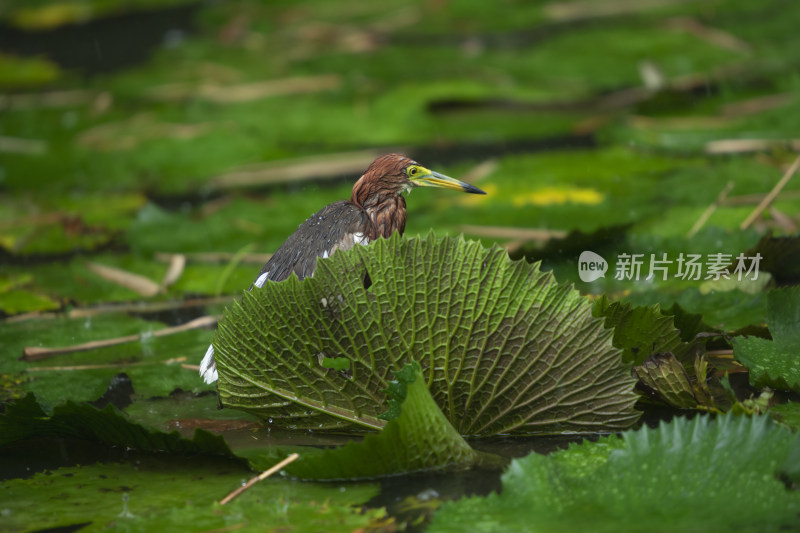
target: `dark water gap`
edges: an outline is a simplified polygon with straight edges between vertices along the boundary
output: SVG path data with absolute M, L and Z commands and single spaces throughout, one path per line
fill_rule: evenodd
M 34 30 L 22 29 L 0 21 L 0 50 L 24 56 L 45 56 L 63 68 L 89 76 L 116 71 L 144 62 L 159 47 L 177 44 L 187 35 L 196 31 L 194 15 L 206 3 L 197 1 L 184 4 L 103 16 L 81 23 L 67 24 L 50 29 Z

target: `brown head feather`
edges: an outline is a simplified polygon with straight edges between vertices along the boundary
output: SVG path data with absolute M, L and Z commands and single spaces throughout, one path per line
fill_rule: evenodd
M 379 203 L 390 195 L 398 195 L 410 186 L 410 181 L 407 176 L 405 170 L 409 165 L 417 164 L 416 162 L 400 154 L 388 154 L 375 159 L 353 187 L 351 202 L 366 208 Z
M 406 218 L 406 203 L 401 193 L 412 185 L 404 170 L 410 165 L 416 164 L 416 162 L 400 154 L 387 154 L 376 159 L 354 185 L 350 202 L 358 206 L 368 214 L 371 224 L 368 238 L 373 240 L 381 236 L 388 237 L 396 230 L 403 234 Z

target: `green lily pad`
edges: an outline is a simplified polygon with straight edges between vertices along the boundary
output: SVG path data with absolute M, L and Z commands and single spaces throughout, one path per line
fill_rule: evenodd
M 485 498 L 470 498 L 444 504 L 435 516 L 429 531 L 436 533 L 450 531 L 576 531 L 617 532 L 734 530 L 744 532 L 775 532 L 794 529 L 800 525 L 800 494 L 788 490 L 776 475 L 790 455 L 800 447 L 800 439 L 784 428 L 777 427 L 765 416 L 750 417 L 727 415 L 714 418 L 699 416 L 691 420 L 677 418 L 654 429 L 646 428 L 601 440 L 597 443 L 585 442 L 547 456 L 534 454 L 515 460 L 504 475 L 502 494 L 493 494 Z M 708 509 L 725 509 L 725 513 L 709 513 Z
M 796 432 L 800 429 L 800 403 L 791 401 L 786 403 L 775 405 L 769 408 L 769 414 L 778 422 L 788 427 Z
M 47 59 L 41 58 L 22 58 L 3 53 L 0 56 L 0 87 L 7 88 L 14 88 L 33 87 L 47 84 L 52 82 L 61 76 L 61 72 L 57 65 Z
M 78 527 L 87 532 L 115 530 L 137 532 L 179 530 L 189 526 L 197 532 L 230 528 L 246 532 L 263 531 L 267 528 L 288 532 L 323 531 L 349 533 L 385 521 L 385 512 L 382 508 L 363 511 L 358 507 L 376 494 L 376 485 L 317 485 L 270 479 L 257 484 L 226 506 L 216 503 L 253 474 L 235 462 L 205 457 L 192 459 L 139 456 L 136 463 L 111 463 L 59 468 L 24 479 L 0 481 L 0 496 L 3 500 L 3 521 L 6 532 Z
M 60 308 L 60 304 L 47 296 L 23 289 L 7 291 L 0 292 L 0 311 L 9 315 L 37 311 L 46 311 Z
M 750 382 L 755 386 L 769 386 L 775 388 L 800 392 L 800 331 L 797 327 L 800 322 L 800 287 L 794 287 L 772 290 L 767 296 L 767 324 L 773 340 L 762 339 L 755 337 L 738 337 L 734 339 L 734 357 L 750 370 Z
M 113 377 L 121 372 L 126 372 L 130 377 L 137 396 L 144 398 L 167 395 L 177 388 L 195 392 L 212 390 L 199 379 L 195 370 L 181 367 L 181 363 L 194 354 L 204 352 L 213 333 L 206 330 L 191 330 L 164 337 L 154 337 L 149 333 L 164 328 L 163 324 L 119 314 L 109 314 L 79 319 L 55 318 L 43 320 L 33 320 L 4 324 L 0 331 L 0 373 L 12 374 L 23 372 L 27 377 L 23 384 L 25 390 L 33 392 L 44 402 L 53 405 L 67 399 L 78 401 L 91 401 L 101 397 Z M 30 362 L 20 360 L 24 347 L 57 347 L 137 334 L 143 336 L 137 341 L 91 350 L 58 355 L 45 360 Z

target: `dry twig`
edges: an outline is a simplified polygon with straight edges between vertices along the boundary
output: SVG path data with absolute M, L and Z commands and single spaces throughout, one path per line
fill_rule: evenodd
M 486 226 L 462 225 L 459 227 L 462 232 L 484 237 L 507 239 L 516 239 L 526 241 L 547 241 L 551 239 L 565 238 L 568 232 L 561 230 L 553 230 L 530 228 L 520 228 L 508 227 Z
M 793 234 L 797 232 L 798 228 L 797 222 L 793 218 L 782 212 L 773 206 L 770 206 L 769 211 L 772 219 L 777 226 L 788 234 Z
M 247 253 L 239 255 L 232 252 L 200 252 L 192 253 L 182 254 L 188 262 L 201 263 L 225 263 L 230 262 L 233 258 L 238 256 L 239 263 L 264 265 L 271 258 L 272 254 L 258 253 Z M 156 260 L 162 262 L 171 262 L 175 254 L 163 252 L 158 252 L 154 255 Z
M 468 171 L 461 179 L 469 183 L 476 183 L 481 181 L 496 171 L 499 165 L 498 160 L 491 158 L 480 163 Z
M 269 469 L 254 477 L 247 481 L 245 485 L 239 487 L 220 501 L 220 505 L 225 505 L 243 492 L 251 487 L 258 482 L 262 481 L 294 461 L 299 458 L 299 454 L 293 453 L 286 458 Z
M 543 8 L 544 15 L 549 19 L 557 21 L 567 21 L 580 20 L 627 15 L 650 11 L 674 5 L 689 0 L 612 0 L 601 2 L 590 0 L 572 0 L 548 3 Z
M 800 154 L 785 173 L 781 179 L 765 197 L 747 218 L 740 226 L 741 231 L 750 227 L 757 218 L 760 217 L 764 210 L 768 208 L 791 178 L 800 166 Z
M 725 187 L 703 213 L 686 235 L 687 238 L 691 238 L 700 230 L 710 217 L 725 200 L 728 194 L 735 184 L 731 180 Z
M 666 26 L 671 29 L 689 33 L 711 44 L 720 48 L 744 54 L 750 54 L 752 51 L 752 47 L 749 43 L 730 33 L 719 29 L 706 26 L 696 19 L 689 17 L 676 17 L 666 21 Z
M 744 115 L 750 115 L 759 113 L 787 105 L 795 100 L 797 97 L 796 93 L 780 93 L 771 95 L 734 102 L 724 105 L 721 110 L 722 116 L 736 117 Z
M 143 276 L 120 269 L 92 262 L 86 262 L 87 268 L 97 275 L 106 280 L 131 290 L 145 297 L 153 297 L 161 291 L 161 287 L 155 282 Z
M 52 366 L 30 367 L 25 370 L 29 372 L 54 371 L 75 371 L 101 369 L 119 369 L 131 367 L 159 365 L 171 365 L 187 360 L 185 356 L 173 358 L 163 361 L 149 361 L 125 363 L 96 364 L 84 365 L 56 366 Z
M 182 254 L 174 254 L 170 257 L 168 269 L 162 280 L 161 289 L 163 290 L 176 282 L 182 276 L 186 263 L 186 256 Z
M 194 84 L 176 83 L 155 87 L 149 91 L 150 98 L 161 101 L 172 101 L 193 98 L 224 104 L 247 102 L 281 95 L 310 93 L 336 89 L 340 87 L 342 82 L 341 76 L 334 74 L 311 76 L 302 76 L 254 82 L 232 85 L 220 85 L 207 83 L 198 85 Z
M 721 154 L 757 152 L 779 148 L 787 148 L 800 151 L 800 139 L 721 139 L 706 143 L 705 148 L 705 153 L 716 154 Z
M 26 361 L 37 361 L 68 353 L 92 350 L 141 340 L 144 334 L 137 334 L 120 337 L 100 340 L 70 346 L 53 348 L 41 347 L 24 347 L 22 359 Z M 162 337 L 194 329 L 213 326 L 217 323 L 218 317 L 210 316 L 203 316 L 179 326 L 171 327 L 147 333 L 146 335 L 154 337 Z
M 195 307 L 203 307 L 209 305 L 230 303 L 231 298 L 227 296 L 220 296 L 174 301 L 150 302 L 133 302 L 118 304 L 101 305 L 93 307 L 70 309 L 65 316 L 72 319 L 90 317 L 113 313 L 154 313 L 179 309 L 187 309 Z M 36 311 L 17 315 L 0 320 L 0 323 L 14 323 L 34 319 L 53 319 L 64 316 L 61 312 L 47 312 Z
M 363 172 L 367 167 L 381 152 L 374 150 L 362 150 L 364 151 L 347 152 L 269 162 L 257 165 L 253 165 L 226 173 L 211 180 L 209 184 L 211 188 L 220 189 L 227 189 L 251 186 L 256 186 L 304 181 L 313 179 L 349 176 Z
M 766 197 L 767 193 L 760 193 L 756 194 L 752 194 L 732 196 L 728 197 L 721 205 L 728 206 L 751 205 L 757 204 L 763 200 Z M 787 200 L 800 200 L 800 190 L 793 190 L 791 191 L 785 191 L 781 196 L 782 199 Z

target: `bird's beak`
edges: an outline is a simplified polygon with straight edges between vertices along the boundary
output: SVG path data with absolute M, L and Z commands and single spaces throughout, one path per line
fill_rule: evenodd
M 457 190 L 468 193 L 477 194 L 487 194 L 482 190 L 469 184 L 428 169 L 421 169 L 422 173 L 420 176 L 411 178 L 410 179 L 413 184 L 419 186 L 443 188 Z

